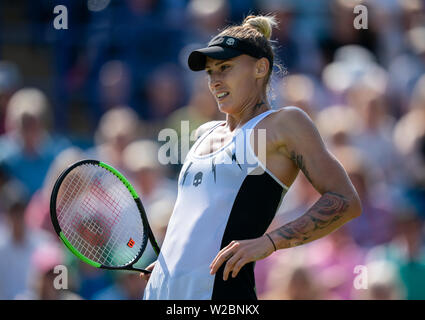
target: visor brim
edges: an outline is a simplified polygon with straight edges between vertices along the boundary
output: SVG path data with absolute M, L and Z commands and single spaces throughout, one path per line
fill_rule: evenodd
M 189 68 L 194 71 L 200 71 L 205 69 L 206 61 L 206 57 L 208 57 L 219 60 L 224 60 L 236 57 L 243 54 L 243 53 L 238 50 L 230 48 L 217 46 L 206 47 L 208 48 L 199 49 L 194 51 L 189 55 L 188 62 Z

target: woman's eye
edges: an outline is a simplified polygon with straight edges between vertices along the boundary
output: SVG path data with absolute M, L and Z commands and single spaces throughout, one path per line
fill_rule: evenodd
M 229 67 L 226 65 L 222 65 L 221 67 L 221 71 L 223 71 Z

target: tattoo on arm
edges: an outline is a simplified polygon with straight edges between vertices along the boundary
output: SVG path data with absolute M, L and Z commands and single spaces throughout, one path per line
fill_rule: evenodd
M 261 101 L 255 105 L 254 108 L 254 109 L 262 107 L 260 106 L 264 104 L 264 103 L 265 102 Z
M 290 154 L 290 158 L 294 163 L 304 174 L 310 183 L 312 183 L 312 181 L 308 171 L 305 165 L 304 159 L 302 155 L 298 155 L 293 150 Z
M 338 226 L 333 224 L 340 219 L 348 208 L 348 200 L 343 196 L 339 194 L 331 192 L 327 192 L 309 209 L 307 213 L 294 221 L 287 224 L 276 230 L 277 234 L 288 242 L 290 247 L 297 246 L 313 240 L 324 235 L 323 233 L 328 227 L 329 233 Z

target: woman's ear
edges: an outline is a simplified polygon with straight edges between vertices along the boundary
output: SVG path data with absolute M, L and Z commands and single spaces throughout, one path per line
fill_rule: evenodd
M 256 74 L 256 78 L 261 78 L 265 77 L 268 73 L 269 67 L 269 62 L 266 58 L 262 58 L 258 60 L 257 59 L 255 73 Z

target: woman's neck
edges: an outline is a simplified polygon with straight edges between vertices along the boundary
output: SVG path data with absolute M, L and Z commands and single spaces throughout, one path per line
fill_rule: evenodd
M 257 101 L 255 105 L 245 108 L 240 112 L 236 114 L 226 114 L 226 125 L 231 132 L 243 125 L 251 119 L 260 114 L 266 111 L 271 109 L 267 99 L 263 98 Z

